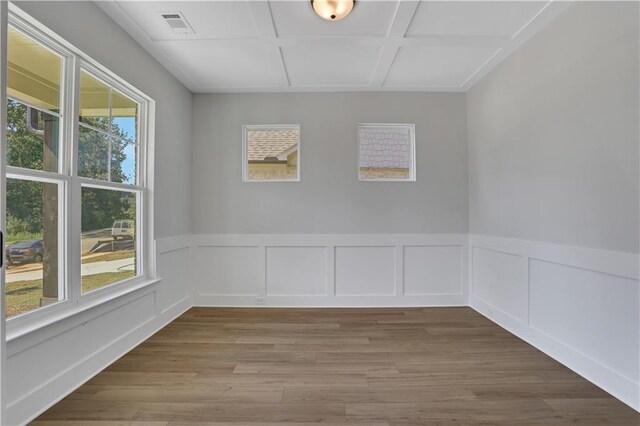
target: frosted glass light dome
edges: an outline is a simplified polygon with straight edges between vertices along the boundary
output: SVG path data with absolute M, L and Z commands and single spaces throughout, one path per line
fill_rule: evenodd
M 315 12 L 322 18 L 329 21 L 337 21 L 342 19 L 349 15 L 355 4 L 355 0 L 311 0 L 312 6 Z

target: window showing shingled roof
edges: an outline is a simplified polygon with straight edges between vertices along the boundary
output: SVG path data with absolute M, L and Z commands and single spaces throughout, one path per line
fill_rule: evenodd
M 295 130 L 248 130 L 248 161 L 262 161 L 269 157 L 276 157 L 295 146 L 298 142 L 298 132 Z

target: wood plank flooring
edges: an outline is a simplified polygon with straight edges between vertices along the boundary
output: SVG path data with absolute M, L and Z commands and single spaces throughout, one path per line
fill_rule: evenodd
M 193 308 L 40 416 L 33 425 L 143 425 L 304 424 L 315 422 L 337 425 L 361 424 L 372 425 L 543 425 L 581 424 L 598 425 L 640 425 L 640 414 L 542 353 L 468 308 L 356 309 L 249 309 Z

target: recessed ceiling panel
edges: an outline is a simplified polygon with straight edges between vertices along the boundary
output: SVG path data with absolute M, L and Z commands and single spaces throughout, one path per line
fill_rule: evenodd
M 166 1 L 154 2 L 122 1 L 118 4 L 130 16 L 151 39 L 155 40 L 237 38 L 248 37 L 255 37 L 257 34 L 252 14 L 247 2 L 241 1 Z M 191 35 L 176 34 L 160 14 L 173 13 L 180 12 L 196 33 Z
M 417 37 L 421 36 L 438 35 L 493 36 L 505 36 L 512 37 L 543 9 L 548 2 L 524 1 L 427 1 L 422 1 L 419 6 L 407 33 L 407 36 Z
M 278 36 L 302 36 L 306 37 L 319 36 L 385 36 L 388 31 L 394 17 L 399 2 L 393 1 L 357 1 L 350 15 L 340 21 L 334 22 L 325 21 L 314 12 L 310 1 L 277 1 L 270 1 L 271 11 Z
M 404 47 L 399 50 L 395 60 L 385 81 L 384 86 L 389 87 L 431 87 L 435 88 L 450 87 L 459 87 L 490 58 L 496 53 L 498 49 L 482 47 Z
M 186 74 L 190 75 L 199 88 L 206 89 L 218 88 L 222 90 L 226 88 L 247 87 L 276 87 L 278 81 L 273 70 L 270 65 L 273 61 L 273 50 L 261 47 L 200 47 L 198 48 L 185 48 L 165 50 L 174 62 L 179 65 Z
M 292 86 L 328 86 L 332 87 L 341 86 L 368 86 L 372 76 L 380 54 L 380 47 L 316 47 L 312 48 L 302 47 L 287 47 L 282 49 L 286 66 Z

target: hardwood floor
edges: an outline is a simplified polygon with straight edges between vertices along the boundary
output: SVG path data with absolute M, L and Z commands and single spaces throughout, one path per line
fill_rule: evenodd
M 193 308 L 43 414 L 33 424 L 41 425 L 78 425 L 297 424 L 312 422 L 339 425 L 355 424 L 378 425 L 558 425 L 562 424 L 619 425 L 640 425 L 640 415 L 573 372 L 468 308 L 364 309 L 247 309 Z

